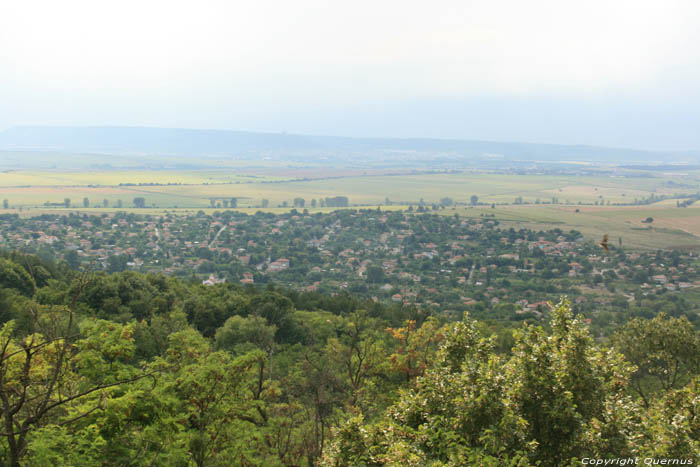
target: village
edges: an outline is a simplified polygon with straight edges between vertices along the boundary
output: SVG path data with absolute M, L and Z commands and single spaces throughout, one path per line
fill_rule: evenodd
M 272 283 L 303 292 L 337 295 L 346 292 L 363 295 L 369 299 L 459 316 L 466 312 L 483 319 L 510 320 L 539 319 L 548 309 L 547 303 L 567 294 L 577 310 L 593 317 L 613 313 L 605 320 L 623 320 L 626 310 L 639 306 L 659 306 L 659 300 L 679 312 L 693 311 L 700 288 L 697 251 L 625 251 L 622 238 L 606 252 L 577 232 L 501 229 L 495 220 L 423 213 L 373 210 L 341 210 L 324 214 L 293 210 L 286 214 L 261 213 L 251 216 L 231 211 L 191 215 L 84 214 L 46 215 L 25 219 L 10 215 L 0 216 L 0 243 L 5 248 L 35 253 L 44 258 L 67 262 L 72 268 L 119 272 L 129 270 L 179 276 L 199 281 L 206 287 L 227 282 L 253 287 Z

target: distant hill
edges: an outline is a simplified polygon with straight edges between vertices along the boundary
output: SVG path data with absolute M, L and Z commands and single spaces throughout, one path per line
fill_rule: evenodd
M 699 162 L 699 153 L 670 153 L 579 145 L 566 145 L 418 138 L 358 138 L 233 131 L 131 127 L 75 127 L 19 126 L 0 132 L 0 151 L 71 153 L 102 155 L 139 156 L 145 155 L 179 157 L 197 156 L 204 157 L 255 159 L 264 156 L 282 159 L 358 161 L 384 158 L 388 160 L 438 160 L 498 159 L 513 161 L 586 161 L 632 163 L 666 162 Z M 95 157 L 95 163 L 104 163 L 104 158 Z

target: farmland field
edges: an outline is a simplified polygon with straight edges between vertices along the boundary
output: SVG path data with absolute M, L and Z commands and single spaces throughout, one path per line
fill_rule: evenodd
M 275 212 L 290 209 L 295 198 L 304 198 L 306 209 L 327 210 L 334 208 L 311 207 L 311 201 L 337 196 L 347 196 L 352 207 L 377 207 L 397 209 L 423 203 L 430 206 L 448 198 L 457 205 L 438 212 L 446 214 L 457 213 L 468 216 L 493 216 L 508 227 L 577 229 L 588 237 L 597 237 L 605 233 L 631 247 L 652 248 L 690 247 L 700 244 L 700 202 L 685 208 L 676 208 L 677 200 L 700 191 L 700 178 L 697 173 L 643 173 L 631 171 L 622 176 L 600 171 L 600 175 L 506 174 L 470 171 L 443 173 L 418 173 L 308 167 L 288 167 L 269 164 L 216 170 L 173 170 L 7 171 L 0 174 L 0 199 L 7 200 L 10 209 L 4 211 L 29 216 L 46 212 L 132 210 L 134 197 L 144 198 L 148 209 L 138 209 L 143 213 L 157 213 L 165 211 L 188 212 L 223 208 L 232 197 L 237 199 L 237 210 L 255 213 L 267 199 L 267 211 Z M 478 196 L 478 206 L 470 207 L 472 195 Z M 641 223 L 648 217 L 655 219 L 652 223 Z M 67 198 L 71 208 L 64 207 Z M 87 197 L 88 209 L 83 205 Z
M 611 242 L 616 244 L 621 239 L 625 247 L 647 249 L 689 248 L 700 249 L 700 206 L 685 208 L 661 208 L 652 205 L 648 206 L 603 207 L 599 206 L 512 206 L 492 208 L 463 208 L 452 211 L 440 211 L 449 215 L 456 213 L 469 217 L 487 217 L 498 221 L 503 227 L 524 228 L 543 230 L 557 228 L 564 230 L 577 230 L 589 239 L 599 239 L 604 234 L 609 234 Z M 649 217 L 654 220 L 650 223 L 642 222 Z

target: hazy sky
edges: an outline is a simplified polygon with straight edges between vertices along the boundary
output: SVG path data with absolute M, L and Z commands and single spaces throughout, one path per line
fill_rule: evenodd
M 483 0 L 355 0 L 351 1 L 309 0 L 108 0 L 1 0 L 0 5 L 0 129 L 19 124 L 79 125 L 127 125 L 279 131 L 358 136 L 445 137 L 591 144 L 678 149 L 700 147 L 700 0 Z

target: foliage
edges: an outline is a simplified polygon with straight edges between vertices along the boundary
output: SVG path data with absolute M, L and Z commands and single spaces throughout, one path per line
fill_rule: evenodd
M 640 395 L 646 406 L 650 405 L 651 394 L 659 390 L 666 392 L 686 385 L 694 375 L 700 374 L 700 334 L 685 317 L 677 318 L 668 317 L 664 312 L 649 320 L 634 318 L 622 327 L 614 337 L 614 344 L 637 369 L 632 377 L 632 387 L 636 393 Z
M 36 285 L 34 281 L 27 271 L 23 267 L 16 263 L 7 259 L 0 258 L 0 288 L 8 288 L 16 290 L 25 296 L 30 297 L 36 292 Z
M 170 277 L 129 272 L 79 274 L 33 258 L 6 256 L 3 266 L 16 275 L 0 291 L 0 423 L 0 465 L 301 465 L 392 465 L 396 466 L 489 465 L 577 465 L 582 457 L 651 456 L 697 458 L 699 453 L 697 333 L 685 318 L 635 319 L 619 331 L 612 350 L 593 340 L 581 315 L 576 316 L 567 300 L 541 312 L 550 318 L 547 326 L 524 325 L 512 335 L 505 329 L 468 317 L 450 322 L 447 316 L 426 316 L 423 310 L 387 306 L 344 294 L 303 294 L 270 286 L 257 289 L 226 283 L 211 287 Z M 645 390 L 643 399 L 635 397 L 638 379 Z
M 625 393 L 633 368 L 619 353 L 595 344 L 580 320 L 573 317 L 568 301 L 562 301 L 552 309 L 551 333 L 540 327 L 526 326 L 516 334 L 512 356 L 506 359 L 493 353 L 493 339 L 481 337 L 472 320 L 454 324 L 447 333 L 434 362 L 412 387 L 402 391 L 400 400 L 388 410 L 385 420 L 369 424 L 360 417 L 351 418 L 339 428 L 323 460 L 323 465 L 576 465 L 582 457 L 612 458 L 640 455 L 670 456 L 694 459 L 698 456 L 697 380 L 657 401 L 651 411 L 646 411 Z

